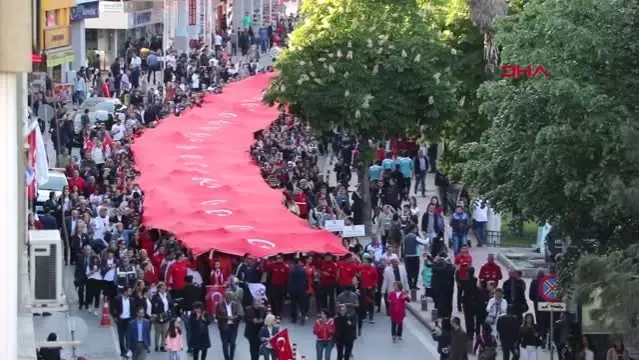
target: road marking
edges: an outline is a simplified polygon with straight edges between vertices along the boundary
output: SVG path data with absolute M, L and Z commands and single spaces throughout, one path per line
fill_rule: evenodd
M 420 324 L 416 324 L 413 319 L 407 316 L 404 321 L 404 327 L 409 330 L 412 335 L 416 337 L 419 341 L 428 351 L 434 358 L 439 358 L 439 354 L 435 345 L 435 341 L 431 337 L 427 337 L 424 333 L 426 332 L 426 328 Z

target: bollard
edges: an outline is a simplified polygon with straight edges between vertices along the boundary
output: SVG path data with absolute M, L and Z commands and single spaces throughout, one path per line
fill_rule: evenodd
M 297 360 L 297 347 L 296 343 L 294 343 L 292 344 L 293 360 Z
M 413 303 L 414 302 L 417 300 L 417 289 L 410 289 L 410 299 Z
M 438 313 L 437 309 L 433 309 L 431 312 L 431 318 L 434 322 L 435 321 L 438 319 Z
M 424 311 L 428 311 L 428 301 L 427 297 L 422 295 L 421 298 L 421 310 Z
M 301 360 L 306 360 L 306 356 L 305 355 L 301 355 Z
M 267 308 L 267 314 L 272 314 L 272 309 L 270 305 L 268 305 Z

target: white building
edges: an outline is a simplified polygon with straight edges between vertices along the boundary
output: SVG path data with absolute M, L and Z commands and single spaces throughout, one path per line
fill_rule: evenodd
M 86 47 L 88 51 L 95 51 L 100 54 L 102 65 L 107 67 L 118 55 L 123 56 L 125 48 L 125 43 L 129 40 L 136 40 L 143 37 L 147 39 L 154 35 L 160 36 L 163 32 L 163 1 L 137 1 L 133 0 L 121 1 L 99 1 L 99 18 L 85 19 L 86 37 Z

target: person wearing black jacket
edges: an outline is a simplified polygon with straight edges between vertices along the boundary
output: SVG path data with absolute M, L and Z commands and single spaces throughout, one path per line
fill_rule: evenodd
M 92 251 L 90 246 L 85 246 L 82 254 L 78 256 L 75 267 L 74 278 L 74 286 L 76 287 L 78 296 L 79 308 L 81 311 L 84 306 L 88 310 L 88 304 L 86 301 L 85 290 L 87 279 L 87 268 L 91 263 L 92 255 Z
M 478 301 L 479 295 L 478 280 L 475 276 L 475 270 L 472 266 L 468 268 L 468 276 L 466 280 L 461 280 L 459 283 L 462 289 L 462 301 L 465 324 L 465 329 L 468 339 L 472 340 L 473 334 L 478 333 L 480 329 L 475 329 L 475 320 L 478 309 L 481 305 Z
M 122 291 L 122 295 L 117 296 L 111 300 L 109 308 L 115 323 L 116 323 L 121 356 L 125 357 L 132 344 L 127 344 L 127 331 L 129 323 L 132 318 L 137 308 L 135 306 L 134 300 L 131 296 L 131 289 L 129 286 L 125 286 Z
M 308 286 L 308 278 L 304 266 L 304 262 L 301 258 L 297 258 L 297 263 L 289 273 L 288 289 L 291 299 L 291 315 L 292 323 L 297 323 L 298 311 L 300 316 L 300 322 L 303 326 L 308 310 L 308 298 L 307 294 Z
M 498 318 L 496 326 L 503 353 L 503 360 L 510 360 L 512 355 L 514 359 L 519 358 L 519 346 L 518 348 L 520 322 L 515 314 L 515 310 L 512 306 L 508 306 L 507 314 Z
M 261 347 L 260 331 L 264 323 L 264 320 L 266 316 L 266 309 L 262 304 L 260 299 L 253 299 L 253 304 L 247 307 L 246 307 L 244 316 L 246 323 L 244 334 L 249 343 L 251 358 L 251 360 L 258 360 L 260 355 L 260 345 Z
M 440 356 L 439 360 L 446 360 L 449 358 L 451 341 L 452 339 L 452 326 L 449 318 L 442 319 L 441 327 L 439 331 L 437 329 L 433 330 L 432 335 L 434 340 L 437 341 L 437 350 Z
M 524 313 L 528 311 L 527 300 L 525 294 L 526 286 L 525 282 L 521 278 L 521 273 L 518 271 L 511 271 L 509 274 L 509 278 L 503 283 L 502 287 L 504 294 L 504 298 L 513 308 L 514 313 L 519 321 L 519 323 L 522 323 Z
M 445 252 L 441 252 L 436 258 L 432 266 L 432 281 L 431 286 L 433 290 L 435 305 L 439 318 L 449 318 L 452 314 L 452 308 L 455 279 L 455 268 Z
M 182 317 L 185 330 L 188 348 L 188 352 L 192 354 L 191 340 L 190 342 L 191 336 L 190 321 L 189 321 L 191 313 L 193 309 L 194 304 L 201 302 L 204 298 L 204 296 L 202 288 L 194 284 L 192 275 L 187 275 L 185 278 L 185 282 L 186 284 L 183 290 L 183 298 L 182 302 L 179 307 L 182 313 Z
M 346 305 L 340 305 L 338 309 L 338 314 L 334 319 L 336 330 L 335 337 L 334 337 L 337 350 L 337 360 L 348 360 L 351 358 L 354 342 L 356 338 L 355 316 L 348 316 Z
M 169 321 L 171 317 L 171 313 L 173 309 L 173 305 L 170 297 L 166 290 L 167 290 L 166 285 L 161 281 L 157 286 L 157 293 L 152 296 L 151 301 L 151 312 L 155 337 L 155 351 L 165 351 L 164 341 L 169 327 Z

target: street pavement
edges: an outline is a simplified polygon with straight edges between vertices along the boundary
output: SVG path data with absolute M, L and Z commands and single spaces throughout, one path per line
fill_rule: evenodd
M 85 310 L 81 311 L 77 310 L 78 298 L 73 285 L 73 267 L 68 265 L 65 269 L 65 291 L 70 309 L 67 313 L 54 313 L 50 316 L 34 316 L 35 334 L 36 340 L 43 340 L 52 332 L 56 332 L 60 341 L 72 340 L 71 330 L 74 330 L 73 339 L 82 342 L 75 350 L 76 356 L 84 356 L 88 359 L 95 360 L 119 358 L 116 327 L 99 327 L 100 313 L 95 314 Z M 356 359 L 389 359 L 393 357 L 404 359 L 415 359 L 417 354 L 422 354 L 422 358 L 434 359 L 438 357 L 435 344 L 428 329 L 413 317 L 407 316 L 404 325 L 404 334 L 402 342 L 393 343 L 390 333 L 390 319 L 384 314 L 375 313 L 375 324 L 364 323 L 362 336 L 356 340 L 354 351 Z M 315 359 L 315 337 L 312 333 L 312 323 L 315 318 L 311 317 L 304 326 L 289 323 L 286 311 L 281 325 L 289 330 L 291 342 L 297 345 L 298 360 L 303 354 L 308 359 Z M 216 324 L 212 324 L 209 329 L 212 346 L 209 350 L 209 359 L 222 359 L 221 344 Z M 243 336 L 243 324 L 238 332 L 236 356 L 234 360 L 250 360 L 248 342 Z M 148 360 L 168 359 L 168 354 L 153 351 L 147 356 Z M 71 359 L 72 351 L 69 347 L 63 351 L 63 358 Z M 187 356 L 184 352 L 183 359 Z
M 423 261 L 420 261 L 420 274 L 418 283 L 419 289 L 417 296 L 417 300 L 408 304 L 407 310 L 410 315 L 430 332 L 436 328 L 435 323 L 431 317 L 434 304 L 431 298 L 428 298 L 428 311 L 422 311 L 420 297 L 424 293 L 421 273 L 423 266 Z M 414 182 L 411 188 L 411 196 L 416 196 L 418 205 L 420 210 L 420 218 L 433 196 L 438 196 L 437 189 L 434 182 L 434 174 L 428 173 L 426 181 L 426 196 L 422 197 L 421 194 L 415 194 L 414 189 Z M 470 250 L 472 258 L 472 264 L 478 276 L 481 267 L 486 261 L 489 254 L 494 254 L 497 260 L 497 255 L 501 250 L 497 247 L 479 247 L 474 246 Z M 320 169 L 322 174 L 325 174 L 328 182 L 332 185 L 337 184 L 336 175 L 332 170 L 335 159 L 326 159 L 323 168 Z M 457 311 L 457 289 L 455 289 L 453 300 L 453 311 L 452 316 L 461 318 L 464 325 L 463 317 L 463 313 Z M 358 183 L 357 174 L 354 170 L 349 187 L 349 191 L 355 191 Z M 549 359 L 550 355 L 549 351 L 540 349 L 538 355 L 538 360 L 544 360 Z M 502 282 L 508 278 L 508 269 L 503 264 L 498 263 L 502 271 L 504 278 Z M 528 291 L 532 279 L 528 278 L 524 278 L 526 285 L 526 297 L 528 297 Z M 370 236 L 359 240 L 363 247 L 370 242 Z M 532 302 L 528 300 L 529 311 L 533 312 L 534 306 Z M 472 243 L 476 244 L 475 238 L 471 236 Z M 452 250 L 449 250 L 449 257 L 453 256 Z M 377 232 L 377 227 L 373 226 L 373 231 Z

